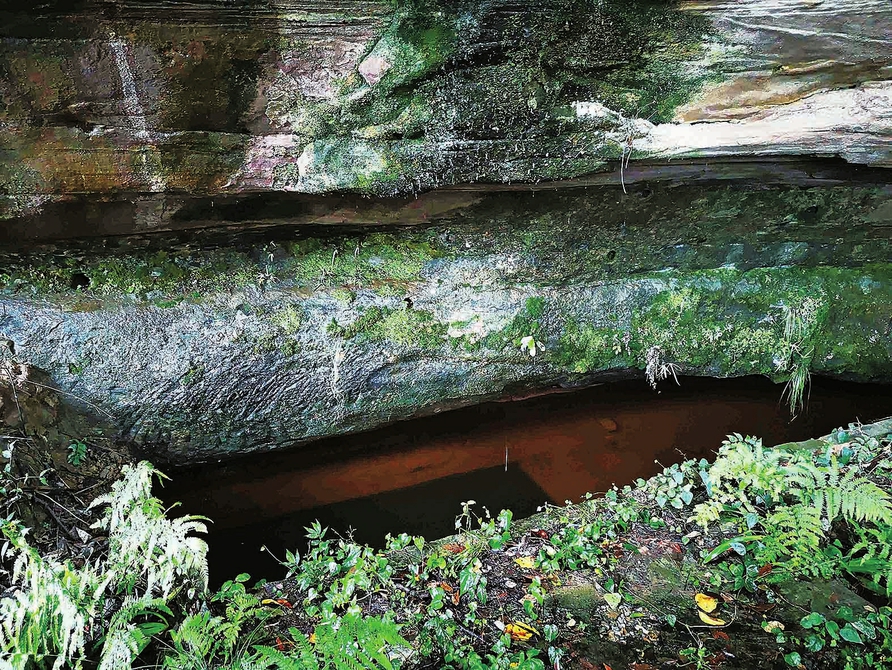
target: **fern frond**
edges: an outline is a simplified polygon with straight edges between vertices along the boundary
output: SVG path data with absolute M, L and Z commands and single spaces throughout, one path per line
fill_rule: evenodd
M 825 538 L 821 512 L 818 508 L 801 504 L 779 507 L 765 519 L 765 525 L 768 531 L 763 552 L 763 557 L 773 562 L 786 558 L 794 568 L 810 562 L 819 551 L 821 541 Z
M 135 633 L 136 627 L 130 623 L 114 629 L 107 635 L 99 665 L 97 670 L 130 670 L 133 661 L 140 652 L 138 639 Z
M 243 665 L 244 670 L 264 670 L 268 668 L 276 668 L 276 670 L 319 670 L 319 665 L 310 647 L 308 657 L 293 654 L 287 655 L 277 649 L 262 645 L 254 646 L 255 653 L 250 660 L 250 666 Z
M 163 476 L 147 462 L 143 461 L 134 467 L 125 466 L 124 477 L 114 484 L 111 492 L 94 500 L 90 507 L 107 505 L 104 515 L 93 527 L 106 530 L 109 536 L 110 554 L 109 569 L 117 573 L 126 592 L 131 593 L 139 582 L 143 583 L 145 596 L 159 594 L 168 598 L 177 585 L 184 582 L 195 590 L 206 591 L 208 575 L 206 542 L 193 534 L 207 532 L 203 517 L 188 516 L 167 520 L 161 501 L 151 496 L 152 476 Z
M 841 510 L 843 517 L 850 521 L 867 521 L 877 523 L 892 524 L 892 497 L 884 490 L 872 482 L 862 477 L 854 477 L 841 488 Z
M 25 532 L 17 523 L 4 520 L 0 522 L 0 529 L 8 541 L 10 554 L 14 559 L 11 584 L 17 589 L 13 597 L 0 599 L 0 654 L 16 654 L 24 668 L 33 665 L 44 666 L 44 659 L 54 659 L 52 666 L 54 670 L 67 666 L 80 668 L 86 642 L 84 630 L 94 619 L 102 603 L 108 580 L 90 566 L 75 571 L 69 564 L 42 557 L 25 541 Z
M 399 626 L 389 617 L 365 617 L 355 614 L 348 614 L 333 622 L 321 624 L 316 627 L 316 647 L 311 652 L 320 659 L 322 667 L 333 667 L 345 670 L 393 669 L 393 665 L 387 653 L 388 647 L 410 647 L 410 643 L 399 634 Z
M 879 529 L 873 528 L 855 527 L 860 540 L 854 545 L 844 561 L 844 567 L 849 573 L 865 577 L 868 586 L 877 592 L 892 597 L 892 527 L 887 525 Z
M 288 630 L 295 645 L 291 653 L 291 657 L 296 659 L 300 664 L 300 668 L 307 670 L 320 670 L 321 666 L 313 647 L 307 636 L 297 629 L 292 627 Z

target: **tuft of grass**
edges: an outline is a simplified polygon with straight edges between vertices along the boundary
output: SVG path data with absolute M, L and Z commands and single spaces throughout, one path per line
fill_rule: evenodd
M 810 381 L 810 371 L 806 363 L 801 362 L 795 366 L 791 375 L 785 386 L 782 397 L 786 399 L 791 412 L 792 416 L 797 416 L 804 408 Z

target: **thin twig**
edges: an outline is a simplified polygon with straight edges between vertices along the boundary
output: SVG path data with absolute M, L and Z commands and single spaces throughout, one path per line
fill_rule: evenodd
M 79 441 L 92 448 L 97 448 L 112 453 L 118 453 L 117 450 L 112 447 L 104 446 L 95 440 L 100 440 L 111 441 L 107 438 L 98 438 L 88 437 L 78 438 L 70 434 L 64 434 L 73 441 Z
M 71 539 L 77 542 L 82 542 L 81 538 L 63 522 L 48 503 L 42 500 L 35 498 L 36 502 L 41 504 L 44 508 L 56 522 L 59 528 Z M 47 498 L 48 501 L 55 502 L 51 498 Z
M 14 496 L 6 500 L 2 503 L 4 508 L 8 508 L 15 504 L 21 497 L 21 495 L 17 494 Z
M 74 493 L 73 495 L 80 495 L 101 485 L 108 482 L 105 482 L 101 480 L 90 486 L 80 490 Z
M 621 183 L 624 194 L 627 194 L 627 192 L 624 180 L 624 165 L 625 151 L 625 147 L 623 147 L 620 164 L 620 169 Z
M 479 641 L 484 644 L 486 644 L 486 640 L 481 636 L 460 624 L 457 625 L 462 631 L 471 636 L 476 638 Z
M 16 406 L 20 423 L 24 429 L 25 423 L 24 415 L 23 413 L 18 398 L 16 388 L 16 382 L 10 367 L 8 361 L 4 360 L 3 365 L 4 370 L 6 373 Z
M 65 395 L 72 397 L 103 413 L 111 419 L 115 418 L 113 414 L 95 404 L 76 394 L 69 392 L 50 386 L 42 384 L 29 380 L 24 380 L 24 382 L 42 388 L 46 389 Z
M 90 525 L 89 522 L 83 519 L 73 512 L 68 508 L 49 496 L 39 491 L 35 491 L 35 495 L 40 496 L 53 503 L 64 510 L 74 518 L 80 522 L 88 526 Z

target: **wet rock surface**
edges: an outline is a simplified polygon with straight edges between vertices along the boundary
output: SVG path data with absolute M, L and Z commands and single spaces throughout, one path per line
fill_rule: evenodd
M 885 382 L 892 373 L 892 281 L 887 226 L 888 186 L 825 188 L 649 188 L 632 193 L 598 187 L 549 193 L 477 194 L 477 202 L 450 215 L 452 219 L 421 228 L 306 237 L 293 228 L 217 233 L 192 238 L 146 237 L 5 253 L 2 331 L 21 357 L 48 371 L 61 388 L 111 413 L 123 434 L 175 461 L 191 461 L 294 445 L 320 437 L 366 429 L 401 419 L 482 401 L 635 376 L 655 381 L 681 374 L 728 376 L 763 374 L 784 382 L 798 371 Z

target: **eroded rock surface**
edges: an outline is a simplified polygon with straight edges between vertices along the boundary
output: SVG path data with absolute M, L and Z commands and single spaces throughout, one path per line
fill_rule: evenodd
M 1 11 L 0 48 L 0 189 L 3 218 L 18 219 L 42 212 L 49 203 L 96 199 L 145 202 L 130 231 L 151 227 L 180 206 L 183 198 L 258 192 L 412 194 L 446 184 L 530 182 L 571 178 L 600 171 L 621 172 L 620 161 L 806 155 L 839 156 L 852 163 L 888 166 L 892 155 L 892 94 L 890 88 L 892 6 L 884 0 L 840 0 L 831 4 L 799 0 L 708 0 L 680 2 L 557 0 L 536 3 L 347 0 L 274 2 L 206 0 L 192 3 L 85 0 Z
M 642 187 L 626 195 L 616 188 L 582 188 L 538 193 L 484 192 L 434 225 L 417 228 L 349 232 L 327 237 L 308 237 L 292 227 L 205 234 L 190 241 L 157 235 L 5 254 L 0 329 L 20 357 L 48 371 L 63 389 L 111 413 L 124 433 L 172 460 L 190 461 L 287 446 L 484 400 L 633 376 L 657 380 L 683 374 L 726 376 L 760 374 L 782 381 L 815 373 L 862 380 L 892 381 L 892 282 L 889 186 L 813 188 Z

